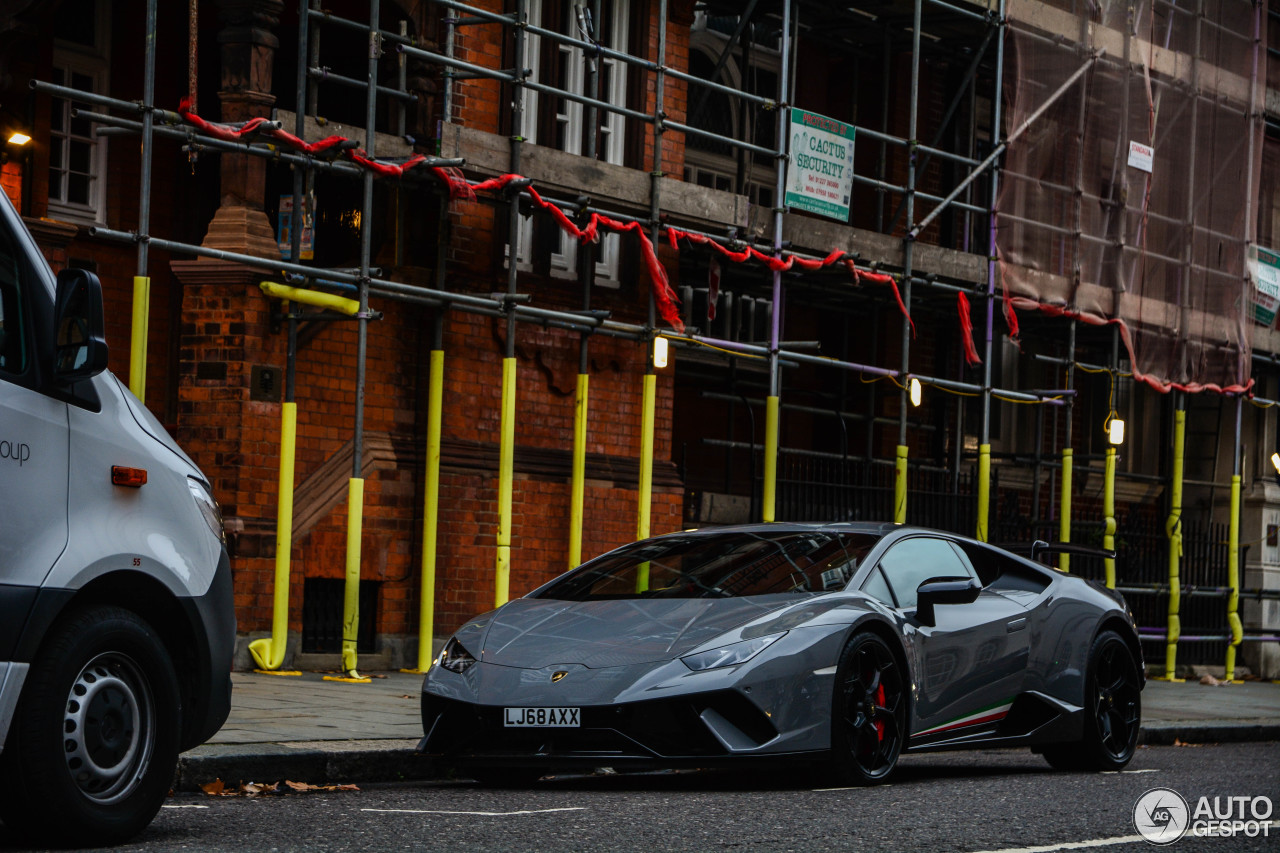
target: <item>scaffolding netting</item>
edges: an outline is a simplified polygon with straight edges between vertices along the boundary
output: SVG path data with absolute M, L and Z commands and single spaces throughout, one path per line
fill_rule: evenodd
M 1050 3 L 1010 2 L 1006 99 L 1010 139 L 998 202 L 997 246 L 1007 307 L 1073 315 L 1088 323 L 1118 325 L 1135 376 L 1160 389 L 1240 391 L 1250 384 L 1250 293 L 1246 256 L 1254 235 L 1263 130 L 1257 44 L 1265 42 L 1264 17 L 1246 0 L 1198 0 L 1083 3 L 1055 0 Z

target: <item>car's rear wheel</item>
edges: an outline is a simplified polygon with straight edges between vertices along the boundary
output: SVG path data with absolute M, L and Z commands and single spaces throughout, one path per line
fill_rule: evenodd
M 852 638 L 843 651 L 837 668 L 833 704 L 831 741 L 832 747 L 832 768 L 838 780 L 851 784 L 873 784 L 887 778 L 894 770 L 906 738 L 907 702 L 905 691 L 905 674 L 887 643 L 874 633 L 860 633 Z
M 1140 725 L 1141 681 L 1133 654 L 1122 638 L 1113 631 L 1103 631 L 1096 639 L 1091 650 L 1087 672 L 1082 741 L 1076 744 L 1057 744 L 1044 748 L 1043 755 L 1052 767 L 1065 770 L 1119 770 L 1127 765 L 1135 753 Z
M 181 705 L 173 666 L 160 637 L 135 613 L 116 607 L 99 606 L 82 609 L 60 622 L 33 660 L 0 762 L 0 771 L 7 779 L 5 795 L 0 801 L 0 816 L 11 830 L 44 843 L 100 846 L 125 840 L 145 827 L 158 811 L 172 781 L 178 751 Z

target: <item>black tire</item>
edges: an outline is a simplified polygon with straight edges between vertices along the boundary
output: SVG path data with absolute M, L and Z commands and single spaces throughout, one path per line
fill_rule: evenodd
M 1132 758 L 1136 750 L 1141 718 L 1141 684 L 1133 654 L 1122 638 L 1114 631 L 1103 631 L 1095 640 L 1090 652 L 1085 689 L 1082 738 L 1079 743 L 1050 745 L 1044 748 L 1043 755 L 1051 766 L 1060 770 L 1106 771 L 1123 769 Z
M 905 674 L 887 643 L 875 634 L 862 633 L 853 637 L 842 652 L 837 669 L 833 700 L 831 743 L 831 765 L 835 779 L 845 784 L 875 784 L 888 778 L 894 770 L 907 736 L 907 700 Z
M 94 847 L 126 840 L 146 827 L 158 811 L 170 787 L 176 765 L 182 711 L 175 671 L 161 638 L 146 622 L 130 611 L 114 606 L 91 606 L 74 611 L 56 624 L 31 665 L 0 761 L 0 772 L 10 780 L 8 795 L 0 803 L 0 816 L 13 832 L 44 844 Z

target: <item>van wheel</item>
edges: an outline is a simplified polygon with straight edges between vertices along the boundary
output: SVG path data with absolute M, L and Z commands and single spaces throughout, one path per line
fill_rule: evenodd
M 56 626 L 32 663 L 0 762 L 0 772 L 11 782 L 0 804 L 0 816 L 11 830 L 48 844 L 95 846 L 123 841 L 145 828 L 157 812 L 170 787 L 176 763 L 182 708 L 173 666 L 160 636 L 135 613 L 113 606 L 91 606 L 74 612 Z

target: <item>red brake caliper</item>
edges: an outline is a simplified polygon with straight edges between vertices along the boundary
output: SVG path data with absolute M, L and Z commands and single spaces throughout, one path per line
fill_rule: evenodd
M 877 688 L 876 699 L 876 705 L 879 707 L 884 707 L 885 697 L 885 692 L 883 683 Z M 879 741 L 883 741 L 885 725 L 884 721 L 878 719 L 873 724 L 876 730 Z

